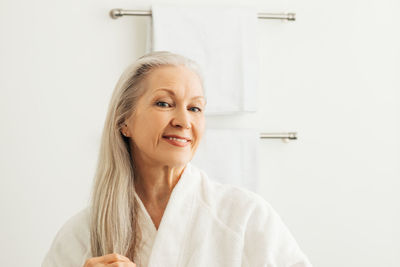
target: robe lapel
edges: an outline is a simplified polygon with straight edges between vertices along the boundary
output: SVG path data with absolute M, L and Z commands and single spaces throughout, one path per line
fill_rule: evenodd
M 170 266 L 178 267 L 181 262 L 187 238 L 190 223 L 192 216 L 194 200 L 199 186 L 200 178 L 199 173 L 188 162 L 180 179 L 174 188 L 172 192 L 158 229 L 150 257 L 148 267 L 172 267 Z
M 139 204 L 138 218 L 141 234 L 142 234 L 140 242 L 140 246 L 137 247 L 138 250 L 134 261 L 138 267 L 148 267 L 148 261 L 150 257 L 152 248 L 157 232 L 157 230 L 151 218 L 137 193 L 135 191 L 135 197 Z

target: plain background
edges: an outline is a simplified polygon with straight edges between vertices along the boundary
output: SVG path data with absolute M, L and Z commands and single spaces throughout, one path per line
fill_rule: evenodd
M 298 131 L 299 140 L 287 143 L 276 140 L 261 140 L 260 193 L 279 213 L 314 266 L 335 267 L 396 267 L 400 265 L 399 253 L 400 153 L 400 53 L 399 18 L 400 4 L 399 0 L 340 0 L 332 1 L 310 0 L 291 1 L 239 0 L 234 1 L 198 0 L 189 4 L 234 5 L 254 5 L 261 12 L 296 12 L 296 22 L 259 20 L 260 56 L 259 112 L 247 115 L 208 119 L 208 127 L 259 128 L 266 132 Z M 64 1 L 44 0 L 28 1 L 0 0 L 0 6 L 0 212 L 0 261 L 2 266 L 39 266 L 56 233 L 66 220 L 87 205 L 98 153 L 100 138 L 107 108 L 113 88 L 126 66 L 144 53 L 147 28 L 151 17 L 125 17 L 114 21 L 107 13 L 114 8 L 149 10 L 151 4 L 167 1 L 77 0 Z M 167 3 L 190 3 L 176 0 Z

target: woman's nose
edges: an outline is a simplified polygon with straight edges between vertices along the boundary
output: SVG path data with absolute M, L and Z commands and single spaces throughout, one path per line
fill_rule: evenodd
M 187 110 L 180 110 L 175 112 L 174 117 L 171 123 L 172 123 L 172 126 L 186 129 L 190 129 L 191 128 L 190 117 Z

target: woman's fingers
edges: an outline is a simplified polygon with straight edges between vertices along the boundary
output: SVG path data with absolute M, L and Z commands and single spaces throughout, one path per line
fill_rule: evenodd
M 119 263 L 121 262 L 116 262 L 114 263 L 113 263 L 109 265 L 106 266 L 109 267 L 136 267 L 136 264 L 132 262 L 125 262 Z
M 111 253 L 113 254 L 108 254 L 104 256 L 101 257 L 103 257 L 102 262 L 105 263 L 112 263 L 120 261 L 121 262 L 131 262 L 130 259 L 122 255 L 115 253 Z
M 137 266 L 132 262 L 131 263 L 130 259 L 122 255 L 115 253 L 111 253 L 113 254 L 108 254 L 103 256 L 90 258 L 85 263 L 84 267 L 111 266 L 119 266 L 133 267 Z

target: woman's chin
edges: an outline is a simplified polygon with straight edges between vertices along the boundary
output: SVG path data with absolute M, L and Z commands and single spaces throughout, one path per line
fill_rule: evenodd
M 165 165 L 173 167 L 180 167 L 185 166 L 189 161 L 190 163 L 191 157 L 187 156 L 182 156 L 174 155 L 164 159 L 163 161 L 165 164 Z

